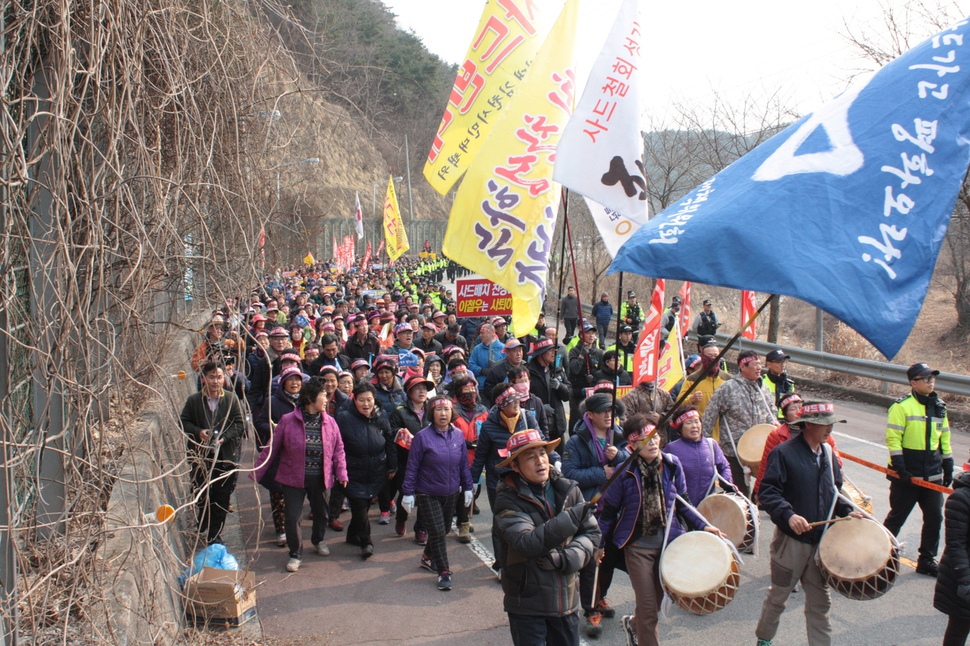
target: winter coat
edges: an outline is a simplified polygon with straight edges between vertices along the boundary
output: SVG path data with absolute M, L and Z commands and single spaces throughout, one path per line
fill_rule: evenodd
M 970 582 L 970 472 L 964 472 L 954 478 L 953 485 L 954 491 L 947 500 L 944 508 L 945 534 L 944 550 L 940 563 L 933 604 L 936 609 L 948 615 L 954 616 L 964 621 L 970 621 L 970 605 L 958 598 L 957 591 L 961 578 Z
M 643 485 L 639 467 L 634 461 L 603 496 L 603 508 L 600 514 L 599 523 L 602 534 L 601 547 L 605 546 L 607 541 L 612 541 L 613 545 L 622 549 L 631 541 L 641 523 Z M 701 517 L 676 501 L 676 495 L 686 496 L 686 483 L 681 463 L 677 457 L 662 452 L 663 468 L 661 476 L 665 507 L 668 511 L 672 505 L 677 505 L 677 510 L 694 529 L 702 530 L 706 525 Z M 668 543 L 685 531 L 676 513 L 672 517 L 668 538 Z
M 560 304 L 561 315 L 563 319 L 579 319 L 579 300 L 574 296 L 567 296 L 563 297 Z
M 407 402 L 407 395 L 403 388 L 400 379 L 395 377 L 391 387 L 388 388 L 381 384 L 375 375 L 372 381 L 376 391 L 376 401 L 378 405 L 388 418 L 395 409 Z
M 557 367 L 553 363 L 547 370 L 534 359 L 527 362 L 530 380 L 530 392 L 540 400 L 543 404 L 550 428 L 550 439 L 557 439 L 565 436 L 567 428 L 567 422 L 563 402 L 569 401 L 571 390 L 565 371 L 561 367 Z
M 218 461 L 238 464 L 240 453 L 240 446 L 244 428 L 241 405 L 234 394 L 222 389 L 219 403 L 214 413 L 209 410 L 204 391 L 196 392 L 187 398 L 180 415 L 180 421 L 184 432 L 189 436 L 188 441 L 191 450 L 204 450 L 200 437 L 200 431 L 207 428 L 210 432 L 217 431 L 222 442 L 218 451 Z
M 480 433 L 482 425 L 488 416 L 489 412 L 486 407 L 476 402 L 474 409 L 466 412 L 460 404 L 456 404 L 457 415 L 454 424 L 462 431 L 465 441 L 469 466 L 473 463 Z
M 812 545 L 819 544 L 825 527 L 816 527 L 802 534 L 795 534 L 789 523 L 791 516 L 800 515 L 810 523 L 829 519 L 829 512 L 835 499 L 834 516 L 846 516 L 854 510 L 848 503 L 836 498 L 837 492 L 842 486 L 842 473 L 837 461 L 829 461 L 832 450 L 823 450 L 822 457 L 817 463 L 815 454 L 801 433 L 794 438 L 777 446 L 769 455 L 766 471 L 759 490 L 759 506 L 768 513 L 772 521 L 782 532 L 798 541 Z
M 597 300 L 592 306 L 591 313 L 598 325 L 607 326 L 613 318 L 614 310 L 612 304 L 608 301 Z
M 443 432 L 428 425 L 414 436 L 411 449 L 411 457 L 409 461 L 401 490 L 406 495 L 420 493 L 435 496 L 447 496 L 456 493 L 460 490 L 471 491 L 473 487 L 466 455 L 464 437 L 458 427 L 451 425 Z
M 471 468 L 473 480 L 477 482 L 484 468 L 486 475 L 486 488 L 494 490 L 498 485 L 500 476 L 509 471 L 509 469 L 498 470 L 496 465 L 504 459 L 497 454 L 500 449 L 504 450 L 511 434 L 501 417 L 500 410 L 496 407 L 492 407 L 482 425 L 474 460 Z M 520 409 L 521 413 L 515 427 L 516 432 L 531 428 L 538 429 L 537 421 L 532 413 L 524 409 Z M 550 457 L 550 462 L 556 461 Z
M 264 447 L 255 463 L 257 467 L 252 477 L 258 482 L 270 467 L 274 460 L 278 460 L 278 466 L 274 480 L 281 485 L 303 489 L 305 484 L 306 448 L 306 429 L 304 423 L 302 407 L 296 407 L 293 411 L 283 416 L 276 427 L 271 444 Z M 322 479 L 327 489 L 332 489 L 336 481 L 348 481 L 347 466 L 343 442 L 336 423 L 332 417 L 323 412 L 321 424 L 321 431 L 323 446 Z
M 493 527 L 497 558 L 503 565 L 501 581 L 504 594 L 504 610 L 512 614 L 552 617 L 561 617 L 578 611 L 580 604 L 577 573 L 591 561 L 593 553 L 600 540 L 600 532 L 594 517 L 588 513 L 579 518 L 572 508 L 584 502 L 578 484 L 551 470 L 548 484 L 554 491 L 555 508 L 551 508 L 546 499 L 536 497 L 531 487 L 514 473 L 507 474 L 498 486 Z
M 385 414 L 379 410 L 369 418 L 363 418 L 354 403 L 350 402 L 337 412 L 336 419 L 344 445 L 349 481 L 347 492 L 347 498 L 370 498 L 378 494 L 388 480 L 388 472 L 396 471 L 397 463 L 394 437 Z
M 703 432 L 707 436 L 712 436 L 715 425 L 722 419 L 727 424 L 733 443 L 722 426 L 718 435 L 718 440 L 726 456 L 734 456 L 734 447 L 744 432 L 756 425 L 766 423 L 777 424 L 777 410 L 774 405 L 774 397 L 760 379 L 752 381 L 738 374 L 715 391 L 709 401 L 702 415 Z
M 603 466 L 618 467 L 630 456 L 619 428 L 614 426 L 610 444 L 617 447 L 618 453 L 614 459 L 601 463 L 592 442 L 595 441 L 589 428 L 584 424 L 578 424 L 566 444 L 563 454 L 562 467 L 563 475 L 577 482 L 581 489 L 585 499 L 590 500 L 602 484 L 606 482 L 606 476 Z
M 665 452 L 678 457 L 684 471 L 687 487 L 689 502 L 695 506 L 701 502 L 712 489 L 712 484 L 715 474 L 715 470 L 726 480 L 733 483 L 731 468 L 718 444 L 710 438 L 702 436 L 699 441 L 693 441 L 683 437 L 665 446 Z
M 278 424 L 281 418 L 294 410 L 294 404 L 281 393 L 278 388 L 274 390 L 272 398 L 261 407 L 254 419 L 254 425 L 257 437 L 259 448 L 265 447 L 270 440 L 272 427 Z
M 581 342 L 569 351 L 568 360 L 570 382 L 572 386 L 572 398 L 578 400 L 586 398 L 583 389 L 593 386 L 596 382 L 592 375 L 599 369 L 603 355 L 603 351 L 594 345 L 592 348 L 588 348 Z
M 423 419 L 419 419 L 409 403 L 399 406 L 390 413 L 389 422 L 391 432 L 395 439 L 398 429 L 405 428 L 414 436 L 427 425 Z M 398 467 L 397 473 L 394 478 L 398 485 L 403 482 L 404 474 L 408 461 L 410 450 L 403 447 L 395 442 Z
M 358 359 L 365 359 L 371 364 L 380 353 L 380 343 L 377 337 L 372 333 L 368 332 L 362 343 L 356 333 L 349 336 L 344 348 L 344 354 L 352 361 Z
M 477 343 L 472 350 L 468 360 L 468 367 L 480 384 L 485 382 L 486 372 L 493 364 L 504 360 L 504 345 L 496 339 L 488 346 L 481 342 Z
M 593 376 L 595 384 L 604 381 L 608 382 L 616 386 L 632 386 L 632 380 L 630 373 L 623 369 L 615 370 L 609 370 L 605 365 L 601 365 L 600 369 L 594 372 Z
M 780 444 L 788 440 L 793 436 L 792 429 L 786 422 L 771 431 L 766 440 L 761 462 L 759 468 L 752 490 L 756 495 L 759 490 L 761 481 L 767 468 L 768 457 L 773 449 Z M 829 435 L 827 442 L 831 447 L 838 461 L 840 468 L 843 464 L 842 460 L 837 451 L 836 444 L 832 435 Z

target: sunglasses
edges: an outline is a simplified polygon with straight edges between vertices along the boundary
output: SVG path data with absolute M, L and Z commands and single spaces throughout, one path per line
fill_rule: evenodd
M 913 381 L 935 382 L 937 378 L 932 375 L 928 375 L 930 376 L 918 377 L 913 379 Z

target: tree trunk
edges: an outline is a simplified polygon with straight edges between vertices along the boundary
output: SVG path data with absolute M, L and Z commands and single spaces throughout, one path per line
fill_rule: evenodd
M 767 343 L 778 343 L 778 332 L 780 324 L 780 295 L 773 295 L 771 303 L 769 307 L 769 319 L 767 335 Z
M 970 277 L 958 279 L 954 297 L 958 318 L 958 326 L 964 330 L 970 330 Z

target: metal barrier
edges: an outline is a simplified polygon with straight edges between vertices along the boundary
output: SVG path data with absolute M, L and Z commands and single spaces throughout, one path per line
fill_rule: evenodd
M 753 350 L 763 355 L 777 347 L 791 357 L 790 362 L 815 368 L 909 386 L 906 372 L 909 367 L 890 363 L 855 358 L 758 341 L 752 341 L 742 338 L 736 345 L 738 350 L 746 349 Z M 961 396 L 970 396 L 970 376 L 941 372 L 936 381 L 937 390 Z M 725 343 L 732 337 L 720 334 L 715 337 L 721 345 Z

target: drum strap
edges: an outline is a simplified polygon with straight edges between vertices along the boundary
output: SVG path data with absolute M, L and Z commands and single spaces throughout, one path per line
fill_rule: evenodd
M 730 428 L 725 418 L 720 417 L 720 422 L 723 428 L 726 432 L 730 442 L 735 459 L 740 463 L 740 459 L 738 455 L 737 447 Z M 750 478 L 751 474 L 751 470 L 748 466 L 741 464 L 743 473 L 746 480 Z M 739 487 L 743 486 L 739 483 L 734 483 Z
M 733 483 L 730 483 L 718 473 L 715 470 L 715 479 L 721 481 L 722 483 L 731 487 L 743 498 L 748 506 L 751 520 L 753 524 L 753 538 L 752 553 L 755 558 L 760 556 L 759 542 L 760 524 L 760 519 L 759 510 L 753 500 L 744 495 Z
M 707 445 L 710 450 L 711 456 L 711 461 L 713 468 L 713 474 L 710 482 L 705 491 L 704 497 L 706 497 L 712 493 L 715 486 L 721 478 L 717 470 L 716 455 L 714 447 L 714 442 L 713 438 L 703 438 L 707 441 Z
M 679 493 L 676 497 L 676 501 L 699 516 L 706 526 L 714 526 L 701 513 L 684 498 Z M 743 566 L 744 562 L 740 554 L 737 549 L 730 540 L 722 537 L 721 539 L 730 548 L 738 562 L 739 566 Z

